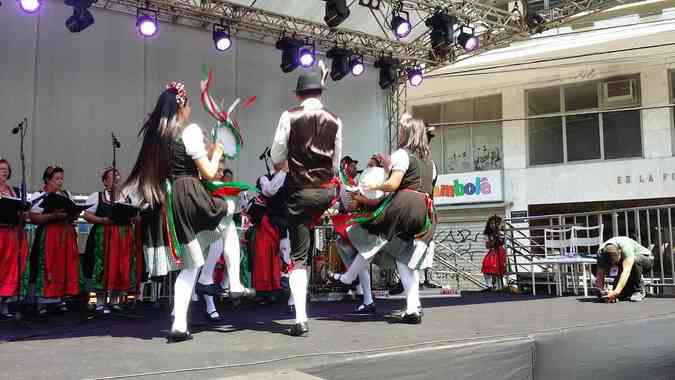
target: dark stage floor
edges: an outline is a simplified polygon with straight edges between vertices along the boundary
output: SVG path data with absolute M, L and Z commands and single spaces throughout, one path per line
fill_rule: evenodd
M 291 338 L 283 333 L 291 323 L 283 304 L 220 309 L 226 320 L 220 327 L 206 324 L 200 304 L 192 304 L 194 340 L 178 344 L 165 344 L 165 337 L 169 324 L 166 309 L 142 308 L 135 312 L 142 318 L 115 318 L 84 320 L 76 313 L 55 317 L 49 321 L 31 322 L 31 329 L 19 328 L 8 322 L 0 323 L 0 378 L 17 380 L 22 379 L 138 378 L 145 379 L 219 379 L 233 377 L 239 379 L 337 379 L 388 378 L 393 379 L 514 378 L 531 379 L 556 378 L 534 364 L 534 350 L 549 350 L 548 355 L 574 361 L 583 348 L 603 347 L 613 328 L 640 332 L 640 338 L 663 359 L 675 363 L 675 349 L 664 352 L 661 347 L 671 338 L 660 331 L 675 330 L 675 298 L 648 298 L 643 303 L 598 304 L 574 297 L 549 298 L 518 295 L 466 293 L 462 298 L 423 299 L 425 312 L 423 325 L 413 326 L 388 324 L 382 315 L 402 305 L 402 300 L 377 301 L 379 315 L 370 317 L 347 315 L 354 305 L 346 302 L 310 304 L 310 337 Z M 578 334 L 577 340 L 547 346 L 551 336 L 568 337 Z

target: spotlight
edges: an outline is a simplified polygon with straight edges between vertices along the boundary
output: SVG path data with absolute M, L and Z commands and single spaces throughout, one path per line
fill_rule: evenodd
M 350 49 L 334 47 L 328 50 L 326 54 L 328 58 L 332 59 L 332 62 L 330 76 L 333 81 L 338 81 L 345 77 L 349 73 L 350 69 L 352 51 Z
M 17 0 L 18 5 L 21 10 L 25 12 L 30 14 L 35 13 L 41 8 L 42 2 L 39 0 Z
M 282 55 L 280 67 L 284 73 L 288 73 L 293 71 L 299 64 L 298 53 L 299 55 L 299 48 L 302 46 L 303 42 L 286 36 L 282 36 L 276 43 L 276 48 L 282 51 Z
M 546 29 L 545 25 L 546 21 L 543 16 L 536 12 L 532 11 L 528 8 L 526 18 L 526 23 L 528 27 L 532 33 L 541 33 Z
M 411 32 L 412 28 L 411 24 L 409 21 L 409 16 L 407 12 L 400 10 L 392 10 L 392 18 L 390 23 L 390 27 L 394 32 L 398 39 L 403 38 L 407 36 Z M 405 17 L 401 16 L 405 14 Z
M 351 60 L 350 65 L 351 71 L 353 76 L 358 76 L 362 75 L 365 71 L 365 66 L 363 62 L 363 58 L 361 57 L 353 57 Z
M 381 0 L 359 0 L 359 5 L 367 7 L 373 10 L 379 10 L 381 2 Z
M 457 42 L 463 47 L 465 51 L 470 52 L 478 48 L 479 46 L 479 41 L 478 37 L 474 33 L 474 29 L 468 26 L 462 26 L 459 31 L 457 38 Z
M 455 44 L 455 34 L 459 27 L 457 18 L 446 13 L 439 12 L 434 14 L 433 16 L 425 20 L 425 25 L 431 29 L 430 37 L 431 39 L 431 46 L 434 52 L 437 56 L 444 57 L 448 55 Z
M 88 8 L 96 1 L 92 0 L 66 0 L 65 4 L 73 7 L 73 15 L 68 18 L 65 23 L 66 28 L 72 33 L 77 33 L 94 24 L 94 19 Z
M 327 25 L 331 28 L 335 28 L 348 18 L 350 14 L 350 10 L 346 3 L 346 0 L 326 0 L 325 9 L 325 15 L 324 20 Z
M 157 18 L 157 13 L 147 8 L 139 8 L 137 11 L 137 19 L 136 26 L 140 33 L 144 37 L 150 37 L 155 35 L 158 29 Z
M 398 77 L 397 72 L 399 61 L 391 57 L 381 56 L 374 64 L 375 67 L 380 69 L 379 76 L 379 85 L 382 89 L 386 89 L 392 85 L 397 81 Z
M 411 86 L 419 86 L 423 81 L 423 74 L 421 69 L 417 67 L 413 67 L 415 68 L 411 68 L 407 69 L 407 72 L 408 80 Z
M 310 67 L 315 63 L 316 57 L 316 53 L 314 45 L 310 45 L 307 43 L 300 48 L 298 53 L 299 55 L 299 61 L 301 66 L 306 68 Z
M 230 30 L 229 25 L 226 26 L 222 24 L 213 24 L 213 38 L 214 44 L 216 49 L 220 51 L 226 51 L 231 47 L 232 43 L 230 36 Z

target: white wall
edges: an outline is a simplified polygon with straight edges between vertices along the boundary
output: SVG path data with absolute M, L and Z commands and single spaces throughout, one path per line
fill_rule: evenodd
M 67 188 L 74 192 L 88 192 L 99 189 L 99 173 L 111 161 L 110 133 L 114 132 L 122 144 L 118 154 L 118 164 L 125 174 L 135 160 L 138 147 L 136 136 L 146 114 L 152 110 L 157 97 L 166 83 L 176 80 L 184 82 L 190 91 L 193 107 L 193 121 L 208 129 L 213 123 L 198 104 L 200 66 L 205 63 L 214 69 L 213 95 L 229 104 L 235 97 L 258 96 L 254 106 L 239 116 L 245 140 L 241 158 L 227 164 L 234 169 L 237 179 L 251 182 L 264 172 L 264 164 L 256 158 L 269 145 L 281 111 L 295 105 L 293 90 L 298 73 L 284 74 L 279 67 L 281 53 L 272 46 L 248 40 L 236 40 L 233 49 L 225 54 L 213 49 L 210 32 L 169 24 L 161 24 L 157 36 L 144 40 L 134 29 L 135 17 L 92 8 L 96 23 L 78 35 L 69 33 L 63 24 L 73 10 L 59 2 L 47 2 L 38 16 L 20 13 L 13 2 L 5 2 L 0 10 L 0 99 L 0 125 L 5 131 L 0 133 L 0 156 L 8 158 L 13 164 L 15 175 L 12 181 L 18 184 L 19 170 L 18 140 L 7 131 L 22 117 L 31 118 L 31 131 L 27 137 L 26 146 L 29 187 L 36 189 L 41 183 L 42 172 L 47 165 L 56 163 L 65 166 Z M 370 154 L 386 150 L 387 128 L 385 113 L 386 96 L 377 85 L 377 72 L 371 67 L 358 79 L 350 77 L 336 83 L 330 82 L 323 103 L 343 119 L 345 153 L 364 161 Z
M 668 70 L 675 69 L 674 46 L 657 48 L 530 65 L 500 74 L 465 75 L 427 80 L 420 87 L 408 89 L 407 106 L 445 102 L 502 93 L 503 119 L 518 119 L 503 122 L 504 182 L 505 200 L 511 209 L 525 210 L 529 204 L 658 198 L 675 196 L 675 159 L 673 155 L 673 122 L 670 108 L 661 108 L 642 111 L 642 133 L 644 158 L 588 162 L 528 167 L 527 132 L 525 93 L 526 89 L 560 85 L 627 74 L 640 74 L 642 106 L 660 106 L 670 103 Z M 542 39 L 486 54 L 440 71 L 450 72 L 539 59 L 671 43 L 675 37 L 675 25 L 671 23 L 579 34 L 572 37 Z M 631 183 L 626 183 L 626 176 L 631 177 Z

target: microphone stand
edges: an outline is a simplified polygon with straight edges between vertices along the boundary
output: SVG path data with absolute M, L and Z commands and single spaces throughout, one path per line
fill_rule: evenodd
M 17 242 L 19 243 L 17 251 L 17 287 L 16 296 L 17 306 L 14 316 L 14 320 L 17 325 L 21 327 L 30 327 L 24 322 L 22 314 L 23 306 L 23 301 L 21 297 L 22 291 L 22 281 L 23 273 L 22 266 L 21 243 L 25 237 L 25 222 L 22 211 L 19 216 L 19 224 L 16 228 L 17 234 Z M 19 131 L 20 145 L 20 155 L 22 179 L 21 180 L 21 200 L 23 204 L 27 203 L 26 171 L 24 145 L 24 141 L 28 128 L 28 120 L 24 119 L 25 123 L 21 127 Z M 26 260 L 30 259 L 27 255 Z

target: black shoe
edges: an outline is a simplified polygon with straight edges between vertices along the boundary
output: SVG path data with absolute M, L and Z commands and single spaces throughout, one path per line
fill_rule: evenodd
M 415 312 L 417 313 L 404 313 L 397 315 L 393 316 L 393 319 L 392 317 L 394 323 L 415 324 L 421 324 L 422 322 L 422 314 Z
M 234 300 L 244 298 L 248 299 L 252 299 L 256 297 L 256 290 L 252 288 L 244 288 L 243 291 L 237 292 L 229 292 L 229 298 Z
M 493 290 L 493 288 L 492 287 L 488 287 L 486 288 L 481 290 L 480 292 L 485 293 L 494 291 Z
M 227 291 L 221 288 L 216 284 L 205 285 L 197 282 L 195 289 L 195 293 L 198 295 L 208 295 L 216 297 L 219 297 L 227 294 Z
M 170 343 L 176 343 L 194 339 L 192 335 L 189 331 L 181 332 L 175 330 L 171 330 L 171 331 L 167 337 L 167 342 Z
M 217 310 L 215 310 L 210 313 L 205 313 L 206 319 L 210 322 L 219 322 L 223 321 L 223 317 L 220 315 L 219 314 Z
M 393 309 L 389 315 L 389 317 L 395 318 L 402 315 L 406 313 L 406 309 L 395 309 L 394 311 Z M 422 307 L 418 307 L 417 309 L 417 313 L 421 316 L 423 317 L 424 313 Z
M 287 308 L 287 314 L 292 315 L 293 315 L 297 312 L 296 311 L 295 305 L 288 305 Z
M 376 312 L 376 307 L 374 303 L 372 303 L 367 305 L 363 304 L 359 305 L 353 312 L 353 314 L 368 315 L 377 313 Z
M 292 336 L 296 337 L 298 336 L 302 336 L 309 333 L 309 329 L 308 324 L 307 322 L 303 322 L 301 323 L 297 323 L 291 327 L 289 331 L 289 335 Z
M 336 273 L 329 270 L 326 270 L 326 281 L 329 285 L 334 287 L 339 288 L 342 290 L 347 291 L 352 289 L 352 284 L 347 284 L 341 281 L 341 277 L 345 274 L 341 273 Z

